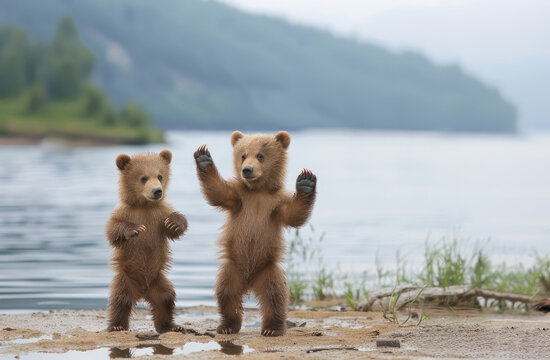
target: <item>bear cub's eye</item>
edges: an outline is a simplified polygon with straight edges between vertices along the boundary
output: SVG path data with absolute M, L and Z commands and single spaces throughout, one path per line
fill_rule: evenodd
M 243 154 L 241 157 L 242 160 L 244 161 L 246 159 L 246 155 Z
M 160 175 L 157 176 L 157 177 L 159 181 L 162 181 L 163 177 Z
M 256 158 L 257 156 L 257 158 L 260 162 L 263 161 L 264 157 L 262 154 L 257 154 Z
M 142 176 L 140 180 L 142 183 L 146 183 L 148 181 L 148 177 L 144 176 L 143 177 Z

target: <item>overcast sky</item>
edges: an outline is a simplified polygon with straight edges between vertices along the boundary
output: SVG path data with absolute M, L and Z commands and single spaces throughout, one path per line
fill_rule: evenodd
M 324 0 L 221 0 L 246 11 L 277 15 L 296 23 L 307 24 L 328 29 L 334 33 L 357 37 L 383 45 L 395 50 L 411 49 L 419 51 L 438 63 L 458 63 L 466 71 L 501 89 L 505 96 L 518 105 L 521 121 L 531 126 L 550 126 L 550 86 L 550 0 Z

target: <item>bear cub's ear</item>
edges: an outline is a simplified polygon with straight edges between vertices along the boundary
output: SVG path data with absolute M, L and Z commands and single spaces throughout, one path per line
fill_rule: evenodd
M 285 150 L 287 149 L 290 143 L 290 135 L 285 131 L 280 131 L 275 135 L 275 139 L 282 145 Z
M 121 154 L 117 156 L 116 160 L 116 164 L 119 169 L 120 170 L 124 170 L 126 166 L 130 163 L 131 159 L 131 158 L 129 155 L 125 154 Z
M 232 146 L 234 146 L 240 138 L 241 139 L 244 135 L 239 131 L 234 131 L 231 136 L 231 142 Z
M 166 164 L 170 164 L 172 157 L 172 155 L 171 151 L 167 150 L 162 150 L 159 155 L 168 163 Z

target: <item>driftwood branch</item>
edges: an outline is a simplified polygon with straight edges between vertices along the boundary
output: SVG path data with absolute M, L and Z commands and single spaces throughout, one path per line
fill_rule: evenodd
M 333 351 L 337 350 L 342 351 L 356 351 L 360 350 L 356 347 L 324 347 L 320 348 L 315 348 L 307 350 L 306 353 L 311 353 L 323 351 Z
M 395 305 L 395 309 L 400 309 L 414 300 L 419 301 L 456 297 L 461 299 L 475 297 L 480 297 L 488 299 L 503 300 L 530 304 L 532 300 L 530 296 L 509 293 L 505 293 L 474 288 L 468 285 L 450 286 L 446 288 L 432 287 L 423 288 L 419 286 L 409 285 L 404 285 L 394 288 L 385 288 L 375 291 L 367 298 L 363 300 L 357 305 L 356 310 L 361 311 L 367 311 L 373 308 L 376 303 L 387 297 L 400 295 Z

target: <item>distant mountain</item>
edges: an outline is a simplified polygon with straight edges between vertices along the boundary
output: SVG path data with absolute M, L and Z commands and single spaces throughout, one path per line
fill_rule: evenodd
M 216 2 L 193 0 L 164 0 L 159 2 L 143 0 L 60 0 L 54 1 L 32 0 L 0 0 L 0 22 L 20 24 L 35 36 L 45 36 L 61 16 L 70 15 L 78 22 L 85 43 L 95 52 L 97 64 L 94 76 L 95 81 L 119 102 L 130 100 L 141 103 L 155 116 L 158 125 L 171 128 L 240 129 L 285 129 L 333 127 L 346 128 L 416 130 L 505 132 L 516 132 L 516 110 L 498 91 L 467 75 L 458 66 L 436 66 L 423 56 L 413 53 L 394 53 L 380 47 L 334 36 L 319 30 L 290 24 L 280 19 L 248 14 Z

